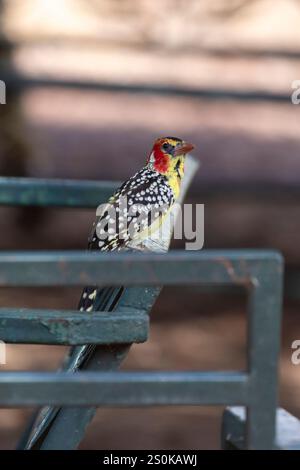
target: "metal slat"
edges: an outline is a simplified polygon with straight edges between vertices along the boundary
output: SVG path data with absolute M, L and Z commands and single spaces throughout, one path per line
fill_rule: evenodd
M 149 318 L 147 314 L 142 311 L 132 309 L 127 311 L 122 311 L 121 314 L 116 311 L 112 314 L 105 312 L 90 313 L 74 311 L 64 311 L 21 309 L 6 309 L 0 309 L 0 340 L 11 343 L 51 344 L 62 345 L 99 344 L 121 344 L 133 342 L 142 342 L 147 341 L 149 325 Z
M 54 179 L 11 177 L 0 177 L 0 205 L 19 206 L 65 207 L 82 208 L 95 208 L 101 203 L 105 202 L 122 183 L 118 181 L 106 181 Z M 196 190 L 200 199 L 211 200 L 241 198 L 269 201 L 279 200 L 293 200 L 299 197 L 300 191 L 299 185 L 293 183 L 264 181 L 256 182 L 250 182 L 226 181 L 213 180 L 209 182 L 202 181 L 201 186 Z
M 96 208 L 100 204 L 106 202 L 116 189 L 120 186 L 120 182 L 104 181 L 89 181 L 75 180 L 22 178 L 4 177 L 0 177 L 0 205 L 24 206 L 28 206 L 32 205 L 50 207 L 91 207 Z
M 275 269 L 264 270 L 250 293 L 248 309 L 248 368 L 250 372 L 250 380 L 251 399 L 248 404 L 247 415 L 247 446 L 251 449 L 266 449 L 271 448 L 275 441 L 275 430 L 276 408 L 278 401 L 278 369 L 280 346 L 280 340 L 283 281 L 282 268 L 273 266 Z
M 245 373 L 229 372 L 146 372 L 79 372 L 75 374 L 63 373 L 3 372 L 1 376 L 0 393 L 0 405 L 5 407 L 49 405 L 104 406 L 142 406 L 165 405 L 192 405 L 225 404 L 232 403 L 243 404 L 247 401 L 248 393 L 248 377 Z
M 249 287 L 256 278 L 272 271 L 281 271 L 282 258 L 278 252 L 270 250 L 238 250 L 234 251 L 216 250 L 204 250 L 200 252 L 178 250 L 164 254 L 126 253 L 93 253 L 79 251 L 29 252 L 1 252 L 0 257 L 0 286 L 49 286 L 66 285 L 70 286 L 87 285 L 107 285 L 111 286 L 130 285 L 142 286 L 147 285 L 210 284 L 214 285 L 219 284 L 242 285 Z

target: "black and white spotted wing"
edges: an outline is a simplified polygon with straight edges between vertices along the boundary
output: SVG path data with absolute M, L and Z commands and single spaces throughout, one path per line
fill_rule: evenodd
M 89 250 L 113 251 L 124 248 L 141 233 L 148 228 L 167 212 L 174 201 L 173 191 L 167 182 L 166 178 L 155 171 L 144 168 L 121 186 L 121 187 L 101 210 L 101 214 L 97 219 L 91 236 L 89 240 Z
M 101 208 L 101 213 L 98 217 L 94 225 L 92 233 L 89 239 L 88 249 L 95 251 L 112 251 L 126 249 L 131 241 L 148 229 L 151 231 L 151 226 L 159 221 L 174 202 L 174 196 L 171 188 L 168 184 L 166 178 L 155 171 L 145 168 L 124 183 L 110 199 L 108 203 Z M 99 289 L 95 286 L 85 287 L 80 300 L 79 307 L 80 311 L 94 311 L 95 303 L 99 293 Z

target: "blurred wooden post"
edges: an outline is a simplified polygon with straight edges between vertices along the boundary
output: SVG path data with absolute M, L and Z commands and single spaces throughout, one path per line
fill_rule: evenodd
M 29 146 L 25 139 L 20 106 L 20 92 L 15 88 L 12 90 L 9 83 L 6 83 L 6 104 L 1 104 L 0 121 L 0 172 L 1 176 L 26 176 L 27 172 L 27 162 L 29 155 Z M 6 77 L 13 73 L 14 69 L 11 61 L 13 49 L 13 46 L 5 36 L 3 32 L 3 28 L 5 12 L 4 0 L 0 0 L 0 63 L 2 72 Z

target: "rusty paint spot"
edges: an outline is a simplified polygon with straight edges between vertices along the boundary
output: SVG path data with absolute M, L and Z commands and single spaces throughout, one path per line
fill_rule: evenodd
M 216 260 L 222 265 L 223 265 L 231 280 L 236 284 L 241 284 L 246 286 L 252 284 L 252 279 L 248 276 L 238 276 L 233 266 L 232 262 L 225 258 L 221 257 Z

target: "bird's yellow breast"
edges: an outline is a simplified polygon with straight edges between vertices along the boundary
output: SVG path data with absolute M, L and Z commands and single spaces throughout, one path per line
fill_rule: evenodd
M 175 201 L 178 197 L 180 192 L 181 183 L 184 173 L 184 160 L 182 157 L 179 161 L 175 162 L 170 167 L 165 175 L 167 179 L 168 183 L 172 190 L 174 195 Z

